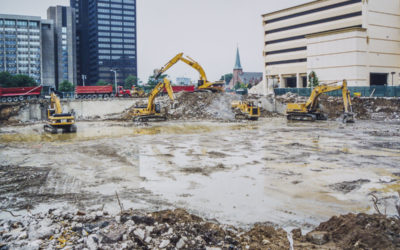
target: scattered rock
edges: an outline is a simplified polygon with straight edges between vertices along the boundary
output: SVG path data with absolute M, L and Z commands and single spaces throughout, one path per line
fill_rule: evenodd
M 360 188 L 363 184 L 371 182 L 369 181 L 371 180 L 363 179 L 357 179 L 359 180 L 349 181 L 345 181 L 343 182 L 330 185 L 328 186 L 334 190 L 339 191 L 345 194 Z

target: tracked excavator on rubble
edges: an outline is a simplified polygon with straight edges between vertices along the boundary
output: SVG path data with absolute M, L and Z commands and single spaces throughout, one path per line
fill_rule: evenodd
M 173 92 L 170 81 L 166 78 L 164 78 L 162 82 L 159 82 L 156 86 L 151 92 L 149 96 L 147 105 L 145 106 L 138 106 L 133 109 L 133 114 L 132 112 L 133 120 L 134 121 L 142 122 L 151 121 L 164 121 L 166 120 L 166 116 L 161 113 L 161 108 L 160 104 L 155 104 L 154 102 L 157 95 L 162 92 L 164 88 L 166 89 L 169 97 L 173 102 L 175 99 L 173 93 Z
M 75 118 L 73 114 L 71 113 L 63 113 L 59 97 L 56 94 L 54 90 L 53 90 L 50 97 L 50 105 L 48 109 L 47 110 L 47 114 L 48 120 L 46 125 L 44 125 L 44 130 L 47 132 L 53 133 L 54 134 L 58 132 L 58 129 L 61 129 L 63 133 L 74 133 L 78 130 L 75 124 Z
M 200 76 L 200 80 L 198 82 L 198 86 L 196 91 L 201 92 L 224 92 L 224 81 L 210 82 L 207 79 L 206 74 L 204 70 L 200 64 L 188 56 L 184 56 L 184 54 L 183 53 L 179 53 L 174 57 L 158 71 L 155 77 L 156 80 L 165 72 L 179 61 L 181 61 L 185 63 L 199 72 Z
M 260 116 L 260 108 L 256 105 L 255 105 L 253 101 L 232 101 L 231 104 L 232 109 L 235 113 L 235 119 L 242 120 L 257 120 Z
M 344 112 L 342 118 L 344 123 L 354 123 L 354 114 L 352 108 L 351 100 L 350 96 L 350 92 L 347 88 L 347 81 L 343 80 L 342 86 L 335 86 L 321 85 L 314 88 L 309 98 L 306 103 L 288 103 L 286 111 L 288 120 L 312 121 L 319 120 L 326 120 L 327 116 L 321 112 L 319 107 L 318 98 L 321 94 L 338 90 L 342 90 L 342 95 L 344 107 Z

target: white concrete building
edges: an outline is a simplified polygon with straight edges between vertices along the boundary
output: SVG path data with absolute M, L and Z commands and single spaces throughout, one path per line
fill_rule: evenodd
M 350 86 L 391 85 L 400 85 L 400 0 L 319 0 L 290 8 L 262 15 L 265 34 L 264 40 L 265 44 L 264 51 L 265 73 L 269 87 L 274 84 L 280 87 L 307 87 L 307 75 L 314 70 L 321 82 L 332 82 L 347 79 Z

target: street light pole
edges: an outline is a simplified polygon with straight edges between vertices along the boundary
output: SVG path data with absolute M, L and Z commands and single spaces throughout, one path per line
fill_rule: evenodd
M 114 82 L 115 88 L 115 93 L 117 93 L 117 69 L 111 69 L 110 71 L 114 72 L 114 78 L 115 78 Z
M 82 75 L 83 86 L 85 86 L 85 80 L 87 76 L 86 75 Z

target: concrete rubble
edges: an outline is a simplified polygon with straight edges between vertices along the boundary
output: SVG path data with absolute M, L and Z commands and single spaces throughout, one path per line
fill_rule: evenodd
M 50 209 L 47 213 L 35 214 L 22 217 L 17 217 L 13 220 L 0 220 L 0 249 L 54 249 L 58 248 L 73 249 L 208 249 L 290 249 L 336 249 L 394 249 L 400 247 L 400 220 L 393 218 L 388 218 L 382 215 L 350 214 L 337 217 L 332 217 L 329 221 L 321 223 L 315 230 L 303 235 L 300 229 L 294 229 L 289 233 L 280 228 L 276 229 L 268 223 L 259 223 L 248 229 L 243 229 L 204 220 L 181 209 L 170 210 L 148 213 L 130 210 L 113 215 L 103 210 L 69 213 L 54 209 Z

